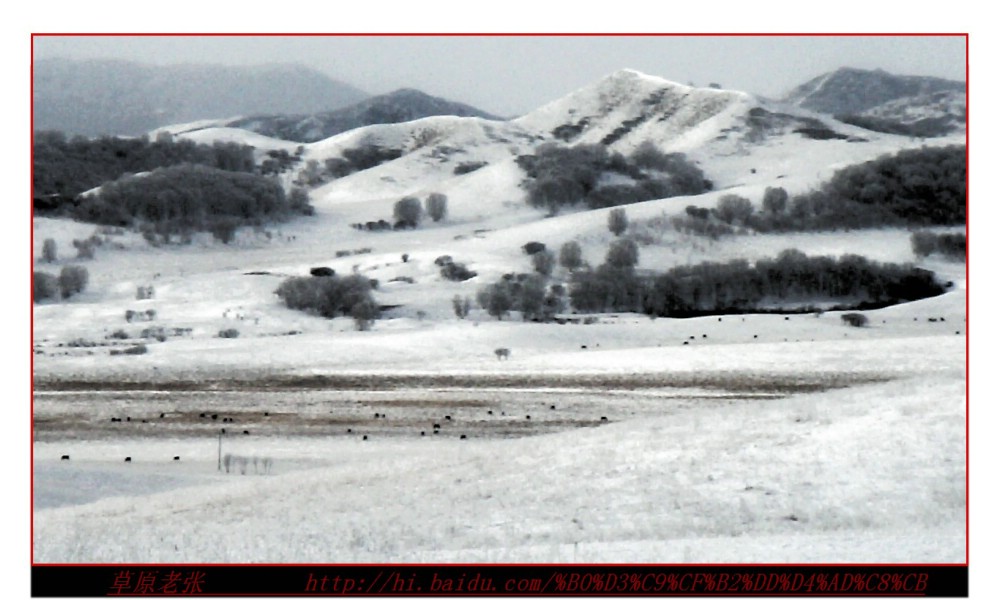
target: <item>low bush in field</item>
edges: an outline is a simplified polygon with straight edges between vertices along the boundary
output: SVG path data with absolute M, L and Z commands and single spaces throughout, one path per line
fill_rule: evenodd
M 373 295 L 372 280 L 359 275 L 352 275 L 344 277 L 335 275 L 326 277 L 292 277 L 285 280 L 275 292 L 284 302 L 287 307 L 328 318 L 334 318 L 338 316 L 350 316 L 355 319 L 359 329 L 366 329 L 379 315 L 379 310 Z

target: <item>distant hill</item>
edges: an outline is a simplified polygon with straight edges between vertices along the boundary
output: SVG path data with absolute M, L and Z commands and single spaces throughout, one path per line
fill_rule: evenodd
M 334 80 L 319 72 L 299 65 L 283 64 L 256 66 L 186 65 L 156 66 L 113 60 L 77 60 L 56 58 L 39 60 L 34 63 L 34 130 L 61 130 L 69 134 L 96 135 L 139 135 L 168 124 L 251 114 L 295 113 L 327 111 L 355 103 L 367 97 L 366 93 L 350 85 Z
M 842 68 L 815 78 L 797 87 L 784 98 L 786 102 L 821 113 L 832 114 L 858 114 L 894 100 L 932 94 L 943 91 L 965 92 L 965 83 L 935 77 L 894 75 L 882 70 L 867 70 L 851 68 Z
M 415 89 L 401 89 L 387 94 L 371 97 L 349 106 L 335 110 L 309 114 L 258 116 L 237 119 L 226 123 L 228 127 L 244 129 L 279 139 L 309 143 L 330 137 L 349 130 L 369 125 L 407 122 L 431 116 L 443 116 L 478 117 L 490 120 L 502 119 L 468 105 L 432 96 Z
M 932 77 L 894 75 L 881 70 L 870 71 L 848 68 L 843 68 L 811 80 L 792 91 L 784 100 L 800 107 L 837 116 L 838 120 L 874 131 L 919 137 L 938 137 L 964 130 L 966 125 L 966 98 L 965 83 Z

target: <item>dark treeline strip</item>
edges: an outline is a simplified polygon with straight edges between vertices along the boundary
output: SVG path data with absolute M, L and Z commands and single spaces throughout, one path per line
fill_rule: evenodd
M 42 212 L 56 210 L 83 192 L 128 174 L 151 171 L 157 168 L 185 164 L 197 164 L 233 172 L 254 172 L 256 168 L 252 146 L 233 143 L 198 144 L 188 140 L 174 141 L 170 135 L 162 135 L 151 141 L 147 138 L 125 138 L 106 136 L 93 139 L 78 136 L 68 140 L 63 133 L 56 131 L 43 131 L 34 133 L 33 178 L 36 209 Z
M 784 188 L 767 188 L 759 210 L 747 199 L 731 194 L 721 197 L 715 209 L 688 206 L 685 213 L 672 219 L 675 229 L 714 238 L 748 230 L 761 232 L 820 231 L 910 226 L 959 225 L 966 223 L 966 146 L 950 146 L 907 150 L 839 170 L 817 190 L 790 198 Z
M 126 177 L 104 184 L 97 193 L 82 197 L 72 216 L 80 220 L 105 225 L 128 227 L 136 226 L 166 237 L 176 234 L 184 236 L 196 231 L 210 231 L 223 242 L 229 242 L 236 228 L 246 225 L 258 225 L 285 219 L 295 214 L 309 214 L 308 195 L 301 193 L 286 194 L 278 181 L 273 178 L 247 173 L 233 172 L 197 165 L 180 165 L 158 169 L 143 175 Z
M 946 288 L 935 280 L 933 273 L 907 265 L 883 264 L 855 255 L 846 255 L 838 259 L 830 257 L 809 257 L 796 250 L 786 250 L 775 259 L 761 259 L 752 265 L 744 260 L 677 267 L 663 274 L 643 277 L 631 269 L 604 264 L 592 271 L 580 271 L 574 274 L 570 292 L 572 307 L 581 312 L 623 311 L 670 317 L 687 317 L 714 314 L 733 314 L 771 310 L 778 304 L 790 307 L 785 312 L 794 312 L 796 302 L 800 307 L 823 301 L 835 301 L 843 308 L 873 308 L 942 294 Z
M 936 234 L 926 231 L 916 231 L 911 236 L 911 244 L 914 252 L 917 256 L 926 257 L 932 254 L 940 254 L 950 260 L 965 261 L 967 257 L 967 239 L 964 233 L 952 233 Z

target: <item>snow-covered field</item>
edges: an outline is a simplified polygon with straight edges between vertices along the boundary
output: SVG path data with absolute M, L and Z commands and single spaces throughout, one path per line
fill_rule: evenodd
M 965 562 L 966 553 L 966 266 L 932 259 L 917 262 L 955 284 L 942 296 L 868 312 L 869 328 L 846 327 L 837 313 L 657 319 L 631 314 L 600 315 L 593 324 L 541 324 L 492 319 L 478 308 L 464 321 L 452 314 L 451 297 L 469 295 L 506 272 L 532 270 L 519 246 L 535 239 L 554 247 L 576 239 L 590 263 L 599 264 L 610 241 L 606 211 L 571 212 L 550 218 L 524 205 L 512 153 L 528 147 L 531 129 L 550 130 L 567 108 L 557 101 L 507 127 L 445 117 L 352 132 L 306 146 L 305 156 L 321 160 L 355 135 L 405 140 L 415 131 L 431 130 L 491 165 L 456 178 L 421 148 L 385 165 L 337 180 L 312 191 L 317 216 L 242 235 L 229 247 L 201 239 L 187 247 L 151 248 L 136 234 L 111 235 L 90 262 L 88 290 L 67 301 L 34 306 L 34 561 L 39 562 Z M 719 190 L 699 197 L 656 200 L 626 207 L 635 233 L 643 233 L 639 268 L 660 270 L 691 262 L 772 256 L 792 246 L 810 255 L 861 254 L 881 261 L 914 262 L 907 230 L 725 237 L 713 242 L 661 226 L 688 204 L 712 206 L 723 193 L 741 193 L 757 203 L 767 185 L 801 193 L 840 168 L 915 143 L 874 133 L 863 143 L 783 135 L 752 145 L 711 136 L 733 124 L 749 97 L 704 91 L 706 106 L 668 122 L 675 147 L 689 149 Z M 349 319 L 328 320 L 287 310 L 273 293 L 282 279 L 322 265 L 379 279 L 379 304 L 398 305 L 364 333 Z M 449 217 L 408 232 L 358 232 L 348 224 L 388 217 L 401 195 L 436 192 L 449 195 Z M 35 257 L 48 237 L 64 249 L 95 231 L 92 225 L 38 217 L 34 223 Z M 185 331 L 136 356 L 110 356 L 109 349 L 128 347 L 148 325 Z M 601 108 L 595 98 L 621 99 L 605 87 L 591 98 L 584 89 L 571 97 L 578 114 L 635 118 L 627 107 Z M 480 273 L 462 284 L 442 279 L 433 260 L 446 253 Z M 224 426 L 223 453 L 247 458 L 246 473 L 219 471 L 219 429 Z M 203 129 L 197 139 L 239 141 L 240 131 Z M 156 310 L 155 322 L 126 324 L 125 310 Z M 154 285 L 153 299 L 136 300 L 136 287 Z M 236 340 L 216 337 L 226 328 L 240 329 Z M 510 360 L 497 360 L 495 348 L 510 348 Z M 594 137 L 615 128 L 596 123 Z M 132 339 L 109 339 L 120 328 Z M 636 87 L 660 85 L 640 77 Z

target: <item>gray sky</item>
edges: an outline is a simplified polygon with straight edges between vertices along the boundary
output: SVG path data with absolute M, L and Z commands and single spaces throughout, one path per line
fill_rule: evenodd
M 374 37 L 285 36 L 225 37 L 199 36 L 169 37 L 129 37 L 39 36 L 34 38 L 34 57 L 115 58 L 158 64 L 184 63 L 251 64 L 292 62 L 304 64 L 375 95 L 403 87 L 416 87 L 428 93 L 464 102 L 503 116 L 522 114 L 624 67 L 672 80 L 704 86 L 714 82 L 726 87 L 774 97 L 811 78 L 842 66 L 885 70 L 900 75 L 928 75 L 965 80 L 965 37 L 956 36 L 813 36 L 807 37 L 701 36 L 588 36 L 584 37 L 490 36 L 434 37 L 408 36 Z

